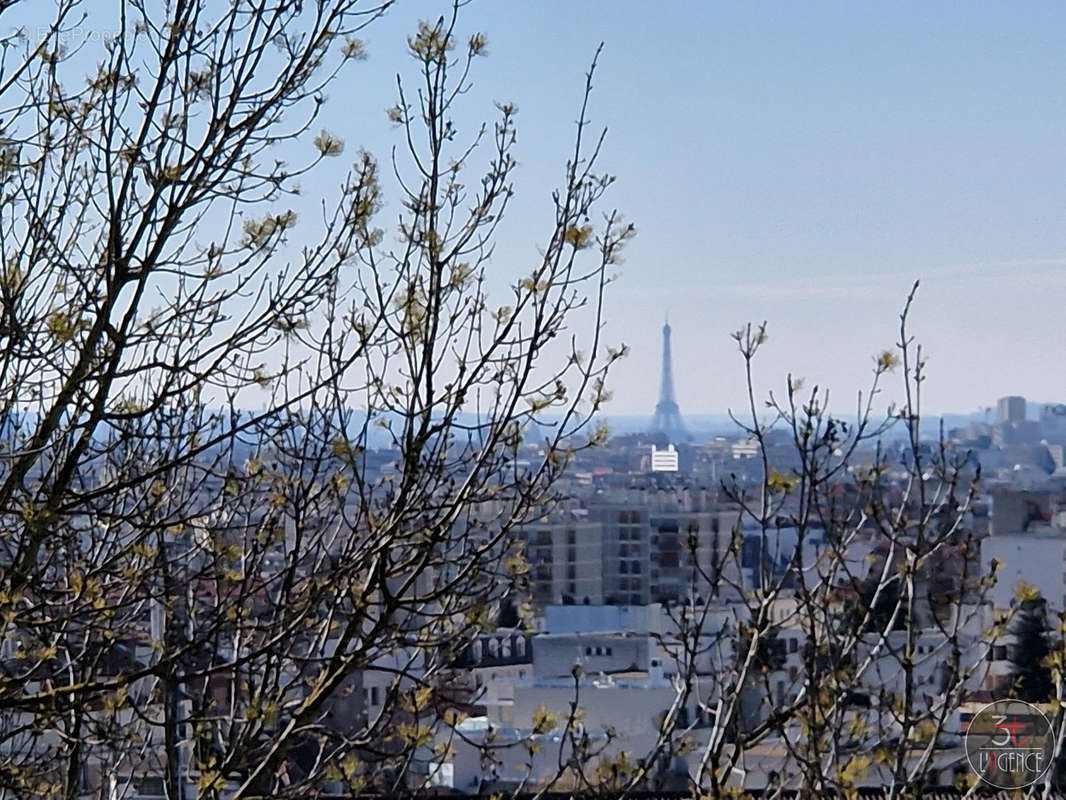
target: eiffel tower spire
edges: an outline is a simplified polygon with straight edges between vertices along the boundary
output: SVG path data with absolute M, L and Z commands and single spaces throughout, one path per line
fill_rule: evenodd
M 675 441 L 687 440 L 688 436 L 675 397 L 672 369 L 671 342 L 671 328 L 667 318 L 662 330 L 663 341 L 662 360 L 662 373 L 659 399 L 655 409 L 652 425 L 652 432 L 667 434 L 668 439 Z

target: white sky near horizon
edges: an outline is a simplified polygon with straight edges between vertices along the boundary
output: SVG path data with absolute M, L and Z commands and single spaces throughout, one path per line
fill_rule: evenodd
M 973 411 L 1006 394 L 1022 394 L 1035 401 L 1066 400 L 1066 372 L 1059 367 L 1066 293 L 1066 4 L 1047 2 L 970 4 L 813 2 L 801 4 L 680 1 L 652 6 L 627 0 L 575 3 L 564 0 L 476 0 L 463 11 L 459 30 L 487 34 L 490 56 L 475 63 L 474 86 L 456 118 L 462 133 L 493 113 L 492 100 L 510 100 L 519 106 L 516 190 L 492 268 L 507 277 L 525 274 L 551 221 L 550 192 L 567 157 L 586 67 L 599 41 L 604 41 L 591 108 L 592 121 L 609 129 L 602 165 L 619 178 L 608 197 L 640 230 L 608 298 L 607 339 L 627 342 L 632 354 L 612 373 L 610 414 L 651 414 L 659 388 L 660 327 L 667 312 L 673 329 L 676 388 L 682 413 L 719 413 L 745 404 L 742 364 L 728 335 L 747 321 L 768 321 L 770 337 L 757 367 L 758 391 L 781 387 L 788 372 L 829 387 L 845 411 L 868 381 L 873 355 L 898 339 L 898 313 L 915 278 L 922 281 L 911 324 L 929 359 L 925 398 L 928 412 Z M 395 100 L 395 73 L 415 76 L 403 42 L 420 18 L 435 18 L 451 4 L 434 0 L 402 0 L 364 33 L 370 58 L 350 66 L 330 91 L 323 123 L 346 141 L 345 162 L 363 146 L 385 162 L 400 133 L 384 117 Z M 86 30 L 107 30 L 114 3 L 93 0 Z M 337 182 L 331 166 L 303 183 L 306 195 Z M 52 4 L 33 2 L 18 10 L 21 25 Z M 394 195 L 383 214 L 394 219 L 399 204 Z

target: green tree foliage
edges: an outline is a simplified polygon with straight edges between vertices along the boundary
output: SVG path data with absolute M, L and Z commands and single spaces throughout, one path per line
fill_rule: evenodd
M 1035 703 L 1048 701 L 1052 697 L 1053 687 L 1051 671 L 1046 661 L 1050 652 L 1049 641 L 1049 628 L 1046 599 L 1038 595 L 1034 597 L 1024 597 L 1019 601 L 1007 630 L 1014 640 L 1007 648 L 1010 675 L 1012 679 L 1012 696 L 1022 700 Z

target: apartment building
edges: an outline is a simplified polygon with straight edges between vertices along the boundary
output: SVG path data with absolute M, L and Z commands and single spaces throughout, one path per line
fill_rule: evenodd
M 552 603 L 584 604 L 601 605 L 605 598 L 604 582 L 604 538 L 601 524 L 573 518 L 533 524 L 515 531 L 515 539 L 524 545 L 526 560 L 530 567 L 530 590 L 535 603 L 542 607 Z
M 599 504 L 588 507 L 589 518 L 600 525 L 602 562 L 601 568 L 604 603 L 624 605 L 646 605 L 650 600 L 649 571 L 649 554 L 650 540 L 649 513 L 646 507 L 630 504 Z
M 714 598 L 725 599 L 734 596 L 743 582 L 739 554 L 729 552 L 739 511 L 727 506 L 712 510 L 688 510 L 685 504 L 641 504 L 625 502 L 592 504 L 578 513 L 572 510 L 545 522 L 528 525 L 517 531 L 514 537 L 524 546 L 526 559 L 531 568 L 530 587 L 534 601 L 541 607 L 551 604 L 643 606 L 649 603 L 681 603 Z
M 992 561 L 996 562 L 996 584 L 989 589 L 989 598 L 994 608 L 1005 609 L 1013 606 L 1020 583 L 1036 588 L 1054 611 L 1066 609 L 1066 531 L 1048 526 L 1040 528 L 1032 528 L 1020 533 L 991 535 L 981 542 L 982 573 L 992 573 Z
M 739 560 L 729 552 L 733 531 L 740 512 L 732 508 L 714 511 L 656 512 L 649 514 L 649 593 L 651 602 L 672 603 L 701 599 L 727 599 L 732 597 L 741 580 Z

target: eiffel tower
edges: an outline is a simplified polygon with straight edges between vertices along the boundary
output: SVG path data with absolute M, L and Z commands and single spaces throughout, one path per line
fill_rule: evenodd
M 661 384 L 658 403 L 656 405 L 651 428 L 652 432 L 665 434 L 670 442 L 686 441 L 689 437 L 681 417 L 678 405 L 675 398 L 672 370 L 671 345 L 670 341 L 671 329 L 667 318 L 662 330 L 663 339 Z

